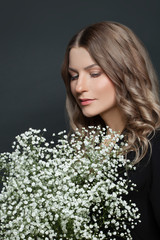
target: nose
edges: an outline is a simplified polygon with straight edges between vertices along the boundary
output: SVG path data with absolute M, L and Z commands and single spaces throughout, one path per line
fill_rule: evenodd
M 88 90 L 87 83 L 87 78 L 83 75 L 84 76 L 79 76 L 78 80 L 77 80 L 75 89 L 77 93 L 87 92 L 86 91 Z

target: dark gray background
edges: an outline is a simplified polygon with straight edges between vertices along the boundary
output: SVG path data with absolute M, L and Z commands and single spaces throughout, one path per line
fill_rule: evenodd
M 47 128 L 49 138 L 52 132 L 57 132 L 63 129 L 67 128 L 65 113 L 65 89 L 61 77 L 60 70 L 66 46 L 71 36 L 85 26 L 97 22 L 107 20 L 120 22 L 131 28 L 139 37 L 144 43 L 150 54 L 153 63 L 159 76 L 160 74 L 159 64 L 160 62 L 160 32 L 159 28 L 160 22 L 160 0 L 148 0 L 101 0 L 97 1 L 91 0 L 62 0 L 57 1 L 51 0 L 37 0 L 27 1 L 23 0 L 19 1 L 15 0 L 4 0 L 0 2 L 0 152 L 6 151 L 10 150 L 11 144 L 15 136 L 26 130 L 30 127 L 35 128 Z

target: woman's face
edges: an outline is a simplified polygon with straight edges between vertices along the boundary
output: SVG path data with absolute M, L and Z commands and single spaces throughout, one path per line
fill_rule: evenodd
M 83 114 L 87 117 L 92 117 L 98 115 L 100 115 L 104 121 L 108 114 L 110 114 L 117 109 L 116 103 L 116 99 L 115 88 L 111 81 L 103 71 L 100 66 L 96 64 L 96 63 L 92 58 L 86 49 L 82 47 L 75 47 L 71 49 L 69 57 L 69 72 L 71 77 L 70 84 L 71 91 L 77 103 L 81 109 Z

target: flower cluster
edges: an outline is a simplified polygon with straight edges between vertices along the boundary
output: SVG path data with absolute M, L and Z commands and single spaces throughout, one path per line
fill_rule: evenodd
M 134 184 L 129 181 L 127 177 L 127 169 L 132 167 L 130 163 L 125 158 L 123 152 L 123 136 L 113 132 L 109 129 L 97 127 L 89 127 L 88 131 L 85 129 L 77 130 L 68 138 L 65 132 L 59 133 L 59 139 L 56 145 L 53 141 L 47 142 L 41 131 L 32 129 L 16 137 L 16 141 L 13 144 L 13 153 L 2 153 L 0 156 L 0 167 L 4 170 L 3 183 L 3 188 L 0 197 L 0 239 L 7 240 L 19 240 L 23 239 L 28 240 L 51 240 L 91 240 L 116 239 L 117 236 L 127 239 L 131 239 L 131 230 L 137 224 L 139 217 L 138 210 L 135 204 L 127 201 L 122 197 L 128 194 L 128 191 L 133 190 Z

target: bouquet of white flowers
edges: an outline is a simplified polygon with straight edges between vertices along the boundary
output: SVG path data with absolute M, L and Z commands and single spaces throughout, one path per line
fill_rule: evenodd
M 0 166 L 3 171 L 3 188 L 0 197 L 0 240 L 19 240 L 23 239 L 28 240 L 91 240 L 116 239 L 117 236 L 123 239 L 131 239 L 131 230 L 136 225 L 139 220 L 138 210 L 134 203 L 126 201 L 123 196 L 127 195 L 129 190 L 133 190 L 134 184 L 129 181 L 127 177 L 127 169 L 133 168 L 131 164 L 125 158 L 122 150 L 124 144 L 120 139 L 124 137 L 108 129 L 102 129 L 99 127 L 89 127 L 89 130 L 84 129 L 78 130 L 68 138 L 65 132 L 58 133 L 60 136 L 57 145 L 53 141 L 47 142 L 40 130 L 28 129 L 30 130 L 16 137 L 16 141 L 13 144 L 13 153 L 2 153 L 0 156 Z

